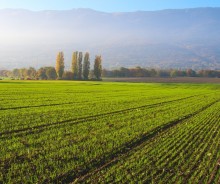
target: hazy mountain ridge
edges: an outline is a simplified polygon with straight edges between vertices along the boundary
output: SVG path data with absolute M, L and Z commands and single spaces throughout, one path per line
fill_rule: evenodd
M 99 12 L 89 9 L 76 9 L 65 11 L 40 11 L 36 12 L 25 10 L 12 10 L 10 9 L 0 10 L 0 23 L 1 27 L 0 32 L 0 68 L 5 67 L 9 68 L 27 66 L 33 66 L 37 67 L 54 64 L 56 55 L 59 50 L 63 50 L 65 54 L 67 68 L 70 63 L 72 50 L 90 51 L 91 55 L 102 54 L 105 67 L 126 66 L 124 67 L 134 66 L 174 68 L 203 68 L 220 69 L 220 8 L 197 8 L 195 9 L 171 10 L 154 11 L 150 12 L 141 11 L 128 13 L 111 13 Z

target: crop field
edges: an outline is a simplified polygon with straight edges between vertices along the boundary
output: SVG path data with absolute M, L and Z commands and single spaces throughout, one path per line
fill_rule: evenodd
M 206 84 L 130 83 L 98 82 L 38 81 L 0 81 L 0 183 L 83 183 L 183 183 L 195 183 L 220 184 L 220 84 Z

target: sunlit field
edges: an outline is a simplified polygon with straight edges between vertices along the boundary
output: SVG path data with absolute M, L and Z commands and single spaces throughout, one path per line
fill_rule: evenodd
M 0 183 L 114 183 L 216 183 L 220 183 L 220 84 L 202 84 L 134 83 L 92 82 L 43 81 L 0 81 Z

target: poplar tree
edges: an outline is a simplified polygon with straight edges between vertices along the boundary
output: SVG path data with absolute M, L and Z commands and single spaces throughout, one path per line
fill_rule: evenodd
M 90 67 L 90 57 L 88 52 L 86 52 L 84 57 L 83 68 L 83 76 L 85 80 L 88 80 L 89 73 Z
M 64 63 L 64 56 L 63 52 L 59 52 L 56 59 L 56 68 L 55 68 L 57 73 L 58 79 L 62 79 L 62 78 L 64 71 L 64 66 L 65 68 Z
M 102 60 L 101 56 L 96 56 L 94 63 L 94 74 L 96 78 L 96 79 L 100 80 L 101 79 L 102 69 Z
M 73 52 L 72 59 L 72 65 L 71 70 L 72 68 L 73 78 L 76 79 L 77 79 L 78 75 L 78 52 L 76 51 L 77 52 Z
M 82 67 L 83 53 L 81 52 L 79 52 L 78 61 L 78 79 L 82 79 Z

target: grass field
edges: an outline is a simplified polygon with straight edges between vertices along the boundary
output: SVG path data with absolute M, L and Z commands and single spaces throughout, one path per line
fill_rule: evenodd
M 133 82 L 150 83 L 209 83 L 207 84 L 213 83 L 220 84 L 220 78 L 216 78 L 196 77 L 145 77 L 131 78 L 125 78 L 121 77 L 123 78 L 106 78 L 102 79 L 105 81 L 118 82 Z
M 44 81 L 0 81 L 0 183 L 137 183 L 211 183 L 220 183 L 220 84 L 198 84 L 138 83 L 88 82 Z

